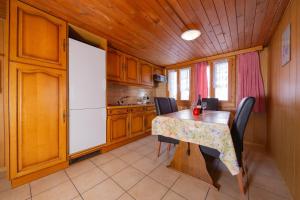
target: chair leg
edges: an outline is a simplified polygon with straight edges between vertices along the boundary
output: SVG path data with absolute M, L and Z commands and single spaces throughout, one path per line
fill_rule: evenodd
M 240 171 L 238 175 L 237 174 L 237 179 L 240 191 L 242 195 L 245 195 L 245 191 L 243 181 L 242 169 L 240 169 Z
M 158 150 L 157 157 L 161 156 L 160 155 L 161 146 L 161 142 L 159 142 L 158 146 Z
M 171 143 L 169 143 L 167 148 L 167 152 L 168 156 L 169 156 L 171 145 Z

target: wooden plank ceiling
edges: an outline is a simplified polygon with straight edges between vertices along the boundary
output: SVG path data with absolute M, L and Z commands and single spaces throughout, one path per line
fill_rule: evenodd
M 193 59 L 215 55 L 259 45 L 267 45 L 274 30 L 285 9 L 288 4 L 289 0 L 86 0 L 82 1 L 66 0 L 22 0 L 25 2 L 66 20 L 71 23 L 108 39 L 109 45 L 125 52 L 143 59 L 158 65 L 168 65 Z M 198 28 L 202 33 L 200 37 L 193 41 L 183 41 L 180 36 L 183 31 L 188 28 Z

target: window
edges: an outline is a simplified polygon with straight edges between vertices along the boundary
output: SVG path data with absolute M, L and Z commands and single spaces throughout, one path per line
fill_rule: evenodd
M 181 69 L 173 69 L 168 71 L 168 96 L 176 99 L 177 100 L 187 101 L 190 100 L 190 92 L 191 72 L 191 68 L 183 68 Z
M 218 61 L 213 63 L 214 67 L 212 68 L 214 69 L 213 74 L 213 81 L 214 93 L 214 97 L 217 98 L 222 101 L 228 101 L 228 74 L 229 76 L 228 69 L 228 61 L 226 60 L 221 60 L 223 61 Z
M 180 69 L 180 97 L 181 95 L 180 100 L 189 100 L 190 92 L 190 68 L 186 68 L 184 69 Z
M 172 71 L 168 71 L 168 85 L 169 97 L 177 99 L 177 71 L 173 70 Z

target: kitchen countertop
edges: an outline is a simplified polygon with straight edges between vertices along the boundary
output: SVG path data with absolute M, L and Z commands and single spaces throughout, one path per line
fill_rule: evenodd
M 155 106 L 155 104 L 151 103 L 149 104 L 136 104 L 120 105 L 114 105 L 108 104 L 107 109 L 116 109 L 125 108 L 140 107 L 151 106 Z

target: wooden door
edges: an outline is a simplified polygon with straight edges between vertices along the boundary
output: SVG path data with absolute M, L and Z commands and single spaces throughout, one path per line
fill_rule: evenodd
M 141 82 L 143 85 L 152 86 L 153 86 L 153 67 L 150 65 L 146 63 L 142 63 L 141 66 Z
M 116 142 L 127 138 L 128 137 L 129 121 L 129 115 L 127 114 L 124 114 L 120 115 L 116 115 L 108 116 L 108 128 L 110 140 L 110 142 Z
M 139 67 L 139 63 L 138 59 L 128 56 L 126 56 L 125 59 L 125 81 L 129 83 L 134 83 L 138 84 L 139 82 L 139 74 L 140 76 Z
M 67 146 L 66 143 L 66 71 L 11 62 L 10 65 L 9 89 L 10 115 L 10 150 L 11 172 L 12 178 L 19 177 L 66 161 Z
M 124 70 L 123 55 L 117 51 L 112 49 L 108 49 L 107 56 L 107 78 L 108 80 L 117 81 L 123 81 L 124 79 Z
M 145 131 L 151 131 L 152 125 L 152 121 L 156 116 L 156 112 L 154 111 L 147 111 L 146 113 L 145 111 L 144 117 L 144 121 Z
M 144 113 L 142 112 L 133 112 L 132 114 L 131 112 L 130 129 L 130 135 L 133 136 L 141 134 L 143 134 L 144 130 Z
M 18 1 L 13 0 L 11 3 L 11 8 L 10 13 L 11 17 L 10 30 L 10 58 L 11 60 L 25 63 L 55 68 L 66 69 L 66 31 L 67 27 L 65 22 L 46 13 Z

